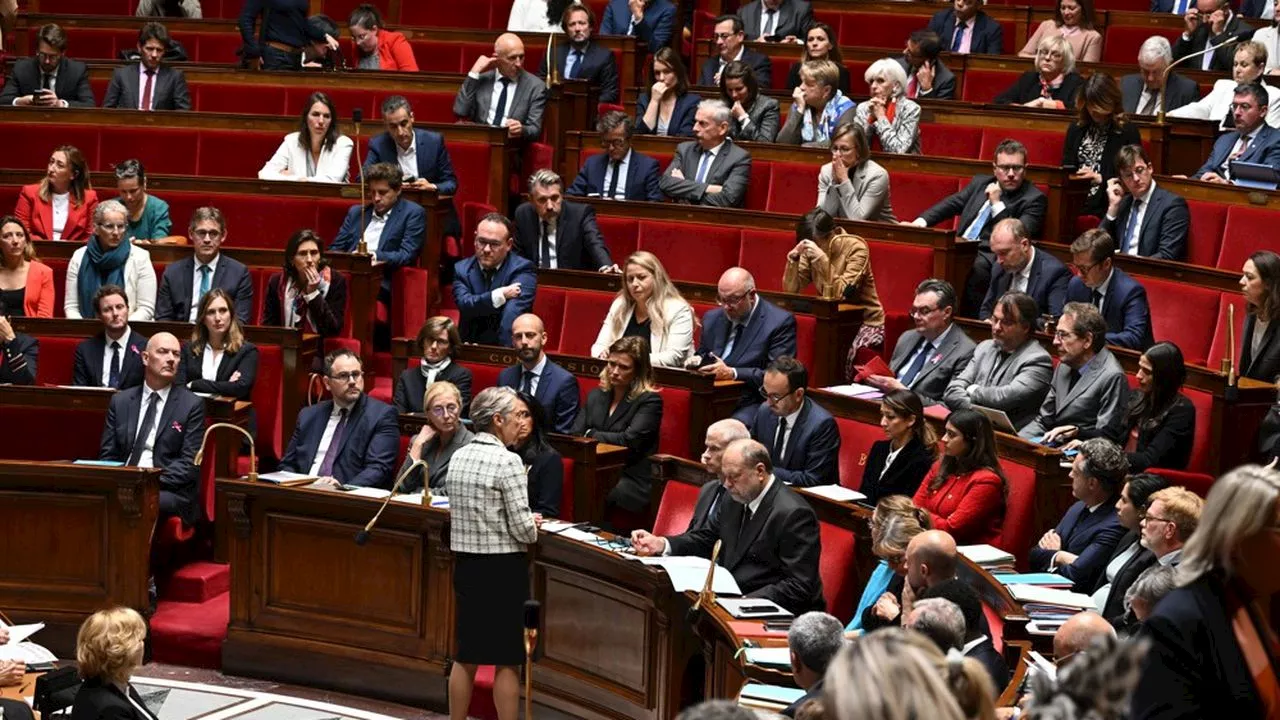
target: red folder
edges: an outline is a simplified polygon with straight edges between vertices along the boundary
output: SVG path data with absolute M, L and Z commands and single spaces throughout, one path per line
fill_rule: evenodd
M 853 380 L 856 383 L 862 383 L 868 377 L 872 375 L 881 375 L 891 377 L 896 377 L 896 375 L 880 356 L 874 355 L 871 360 L 861 365 L 854 365 L 857 372 Z

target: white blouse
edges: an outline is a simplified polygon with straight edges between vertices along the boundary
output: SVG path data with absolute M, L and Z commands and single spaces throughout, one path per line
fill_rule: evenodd
M 562 29 L 558 22 L 550 23 L 547 18 L 548 6 L 547 0 L 514 0 L 508 22 L 507 31 L 513 32 L 561 33 Z
M 313 174 L 308 176 L 309 151 L 299 144 L 299 132 L 294 132 L 287 135 L 273 156 L 259 171 L 258 178 L 264 180 L 277 180 L 306 182 L 343 183 L 347 182 L 353 146 L 352 140 L 346 136 L 339 136 L 332 148 L 322 150 L 319 161 L 313 169 Z
M 124 286 L 129 299 L 131 311 L 129 321 L 150 321 L 154 319 L 157 290 L 157 283 L 155 271 L 151 263 L 149 252 L 133 244 L 124 269 Z M 69 319 L 78 319 L 95 316 L 90 312 L 88 316 L 82 315 L 79 305 L 78 274 L 86 251 L 86 247 L 80 247 L 74 252 L 67 269 L 64 305 L 65 316 Z
M 63 231 L 65 230 L 67 219 L 69 214 L 70 198 L 70 193 L 51 193 L 53 240 L 61 240 Z

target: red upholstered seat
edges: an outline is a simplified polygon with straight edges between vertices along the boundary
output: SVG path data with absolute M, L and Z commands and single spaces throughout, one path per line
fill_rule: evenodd
M 885 329 L 885 356 L 889 352 L 899 336 L 914 325 L 908 313 L 914 300 L 915 288 L 919 280 L 933 275 L 933 256 L 930 248 L 898 243 L 871 241 L 871 261 L 879 298 L 886 314 Z
M 765 209 L 771 212 L 791 213 L 799 215 L 813 209 L 817 203 L 817 179 L 820 166 L 802 163 L 776 162 L 772 164 L 770 187 Z
M 920 173 L 892 173 L 891 178 L 891 198 L 896 216 L 901 220 L 907 221 L 912 220 L 936 203 L 959 190 L 968 181 L 952 176 L 936 175 Z M 938 225 L 941 229 L 952 229 L 956 220 L 952 219 Z
M 1241 334 L 1245 317 L 1245 306 L 1242 296 L 1237 292 L 1229 292 L 1223 291 L 1220 296 L 1219 310 L 1209 357 L 1211 364 L 1216 367 L 1220 360 L 1227 355 L 1228 306 L 1235 307 L 1235 323 L 1236 347 L 1237 359 L 1240 350 Z
M 497 386 L 499 375 L 504 368 L 501 366 L 493 364 L 485 364 L 474 363 L 466 365 L 473 372 L 472 389 L 473 397 L 481 391 L 488 388 Z M 415 358 L 413 362 L 418 362 Z
M 1036 481 L 1034 468 L 1004 461 L 1000 464 L 1007 478 L 1005 518 L 1002 525 L 1001 536 L 995 545 L 1015 555 L 1019 568 L 1025 568 L 1027 561 L 1027 555 L 1033 538 L 1035 518 L 1035 489 Z
M 816 346 L 815 334 L 816 330 L 816 318 L 812 315 L 795 313 L 797 328 L 796 332 L 797 348 L 796 358 L 808 368 L 813 368 L 818 350 Z
M 752 210 L 766 210 L 770 200 L 770 177 L 772 162 L 754 159 L 751 164 L 749 180 L 744 204 L 744 208 Z
M 982 608 L 988 622 L 992 635 L 991 639 L 994 649 L 999 653 L 1003 653 L 1003 640 L 1004 620 L 998 612 L 988 604 L 984 602 Z M 997 692 L 1001 692 L 1004 688 L 997 688 Z
M 948 157 L 972 159 L 980 158 L 980 150 L 982 142 L 982 128 L 932 123 L 921 123 L 920 128 L 921 154 L 927 157 Z
M 821 550 L 819 571 L 822 582 L 827 612 L 845 623 L 851 621 L 864 578 L 858 578 L 853 570 L 855 538 L 852 531 L 827 522 L 819 521 Z
M 841 45 L 848 46 L 871 47 L 901 49 L 911 32 L 924 26 L 927 23 L 918 17 L 893 13 L 879 13 L 860 11 L 821 11 L 815 12 L 815 18 L 826 22 L 835 28 Z
M 669 481 L 665 484 L 654 522 L 653 533 L 662 536 L 678 535 L 684 533 L 692 519 L 699 491 L 699 487 L 681 481 Z
M 563 289 L 543 286 L 538 288 L 535 298 L 533 310 L 543 321 L 547 334 L 547 340 L 544 349 L 549 352 L 560 352 L 562 339 L 562 329 L 564 325 L 566 297 Z M 594 335 L 587 345 L 594 340 Z
M 274 86 L 266 86 L 202 83 L 195 88 L 196 94 L 193 98 L 194 109 L 200 112 L 234 112 L 267 115 L 296 116 L 300 111 L 302 102 L 290 107 L 287 92 L 282 88 Z M 262 163 L 271 156 L 262 158 Z
M 99 128 L 95 126 L 75 125 L 58 125 L 39 123 L 9 124 L 5 129 L 5 164 L 11 168 L 45 169 L 54 146 L 69 144 L 80 150 L 92 170 L 98 169 Z M 5 212 L 12 211 L 13 205 L 4 206 Z M 33 176 L 32 181 L 38 180 L 38 176 Z
M 1122 63 L 1130 65 L 1136 62 L 1138 52 L 1143 42 L 1152 35 L 1160 35 L 1165 37 L 1172 43 L 1176 43 L 1181 31 L 1181 28 L 1161 27 L 1154 24 L 1128 26 L 1112 24 L 1106 27 L 1104 34 L 1103 54 L 1102 61 L 1112 63 Z
M 783 291 L 782 280 L 786 264 L 786 255 L 796 244 L 794 233 L 781 231 L 745 229 L 741 230 L 741 249 L 738 264 L 752 273 L 758 289 L 766 291 Z M 804 290 L 805 294 L 815 294 L 812 286 Z
M 574 521 L 574 482 L 573 484 L 575 462 L 572 458 L 562 457 L 563 474 L 562 493 L 560 505 L 559 519 L 569 521 Z
M 845 418 L 837 417 L 836 420 L 840 434 L 841 442 L 838 459 L 840 484 L 855 490 L 861 487 L 863 474 L 869 450 L 874 443 L 885 438 L 885 434 L 879 426 L 860 422 Z
M 427 270 L 414 267 L 402 267 L 395 272 L 392 277 L 391 328 L 393 337 L 415 336 L 418 330 L 426 321 L 431 300 L 428 296 L 429 275 Z
M 275 152 L 283 138 L 273 133 L 221 130 L 200 130 L 198 138 L 198 167 L 200 176 L 240 177 L 256 178 L 258 171 Z
M 1171 485 L 1184 487 L 1203 498 L 1206 497 L 1216 478 L 1209 474 L 1158 468 L 1152 468 L 1147 471 L 1168 480 Z
M 638 249 L 639 221 L 633 218 L 601 215 L 597 214 L 597 221 L 598 226 L 615 263 L 621 266 L 629 255 Z
M 1029 164 L 1056 166 L 1061 165 L 1062 157 L 1063 133 L 1059 131 L 1045 131 L 1014 128 L 986 128 L 984 132 L 979 158 L 993 158 L 997 146 L 1004 140 L 1010 138 L 1017 140 L 1025 145 L 1027 149 Z
M 1157 338 L 1174 342 L 1181 350 L 1188 364 L 1205 365 L 1213 342 L 1214 324 L 1220 302 L 1220 291 L 1157 278 L 1143 277 L 1138 279 L 1146 289 L 1152 313 L 1153 334 Z
M 276 459 L 282 456 L 284 449 L 282 434 L 282 392 L 284 385 L 282 349 L 275 345 L 260 345 L 258 371 L 251 398 L 256 412 L 257 428 L 256 447 L 259 454 Z
M 1275 229 L 1277 214 L 1274 210 L 1236 205 L 1228 210 L 1223 236 L 1223 244 L 1217 263 L 1218 268 L 1234 272 L 1240 271 L 1244 263 L 1252 253 L 1261 250 L 1274 250 L 1276 246 L 1275 239 Z
M 1187 469 L 1196 472 L 1208 470 L 1208 462 L 1207 458 L 1211 436 L 1212 413 L 1213 397 L 1211 393 L 1184 387 L 1183 391 L 1195 408 L 1196 414 L 1196 425 L 1193 440 L 1193 446 Z
M 658 452 L 686 458 L 691 457 L 691 451 L 689 439 L 690 427 L 690 391 L 680 388 L 664 387 L 659 390 L 663 401 L 663 411 Z
M 1190 216 L 1190 224 L 1188 238 L 1186 262 L 1196 265 L 1211 267 L 1216 265 L 1223 245 L 1228 206 L 1222 204 L 1192 199 L 1187 199 Z
M 145 129 L 145 142 L 140 142 L 139 129 L 104 125 L 101 128 L 101 151 L 96 169 L 107 171 L 126 159 L 135 158 L 141 160 L 148 173 L 184 175 L 196 175 L 196 155 L 191 152 L 191 131 L 177 129 L 149 128 Z
M 453 73 L 462 72 L 469 69 L 475 58 L 468 59 L 463 52 L 463 48 L 460 44 L 450 43 L 442 43 L 429 40 L 411 40 L 410 44 L 414 52 L 415 58 L 421 72 L 444 72 Z
M 36 384 L 64 385 L 72 383 L 73 379 L 75 350 L 82 338 L 66 337 L 38 337 L 39 349 Z
M 849 60 L 844 63 L 849 73 L 850 87 L 851 98 L 863 98 L 869 96 L 870 92 L 869 86 L 865 79 L 865 75 L 871 64 L 871 61 L 859 60 Z
M 1022 72 L 1031 69 L 1029 61 L 1025 69 L 1015 67 L 1007 70 L 982 70 L 970 69 L 965 72 L 961 99 L 967 102 L 980 103 L 991 103 L 1002 92 L 1013 84 Z
M 695 234 L 687 224 L 673 222 L 644 220 L 639 223 L 639 249 L 648 251 L 656 255 L 674 278 L 697 282 L 716 283 L 724 269 L 737 263 L 740 253 L 740 233 L 737 228 L 705 225 L 698 225 Z

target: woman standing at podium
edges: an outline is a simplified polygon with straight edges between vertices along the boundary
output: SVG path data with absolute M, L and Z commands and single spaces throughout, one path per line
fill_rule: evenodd
M 478 665 L 496 665 L 492 694 L 499 720 L 515 720 L 518 714 L 520 683 L 519 667 L 524 663 L 523 628 L 523 605 L 530 597 L 527 546 L 537 540 L 537 527 L 542 519 L 530 511 L 525 466 L 520 456 L 506 449 L 517 442 L 529 410 L 510 387 L 489 387 L 478 394 L 471 405 L 471 417 L 477 437 L 454 454 L 448 476 L 451 527 L 450 544 L 453 553 L 457 651 L 449 680 L 449 707 L 451 720 L 466 720 Z

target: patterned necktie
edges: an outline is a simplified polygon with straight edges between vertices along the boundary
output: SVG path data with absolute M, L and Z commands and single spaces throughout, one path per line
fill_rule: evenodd
M 113 341 L 111 345 L 112 351 L 109 373 L 108 387 L 119 389 L 120 382 L 121 366 L 120 345 L 118 341 Z
M 204 296 L 209 292 L 211 283 L 211 268 L 207 265 L 202 265 L 199 267 L 200 281 L 200 286 L 198 300 L 203 300 Z
M 955 32 L 951 49 L 952 52 L 958 52 L 963 44 L 963 39 L 966 26 L 964 25 L 958 25 Z
M 348 409 L 340 409 L 339 418 L 319 470 L 320 477 L 331 477 L 336 460 L 341 451 L 348 417 Z

